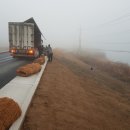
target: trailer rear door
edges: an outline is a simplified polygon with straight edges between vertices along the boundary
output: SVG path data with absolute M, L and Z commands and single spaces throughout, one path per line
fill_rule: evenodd
M 9 39 L 10 47 L 23 48 L 25 49 L 29 47 L 34 47 L 34 24 L 32 23 L 22 23 L 14 22 L 10 22 L 9 25 Z

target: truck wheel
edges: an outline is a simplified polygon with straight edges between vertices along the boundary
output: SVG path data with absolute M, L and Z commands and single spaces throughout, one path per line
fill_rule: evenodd
M 16 56 L 11 56 L 14 58 L 16 58 Z

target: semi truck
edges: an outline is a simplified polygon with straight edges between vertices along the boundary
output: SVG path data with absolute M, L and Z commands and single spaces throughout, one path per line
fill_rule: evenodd
M 9 49 L 10 53 L 14 58 L 17 57 L 29 57 L 36 58 L 42 53 L 43 41 L 41 37 L 43 36 L 44 37 L 41 32 L 39 28 L 33 18 L 31 18 L 23 22 L 10 22 L 8 23 L 9 33 Z

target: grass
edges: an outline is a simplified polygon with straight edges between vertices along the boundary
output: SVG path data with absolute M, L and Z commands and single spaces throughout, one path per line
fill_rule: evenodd
M 80 56 L 78 57 L 86 63 L 90 65 L 94 68 L 96 68 L 108 73 L 111 76 L 125 82 L 129 82 L 130 84 L 130 66 L 127 64 L 122 63 L 114 62 L 111 61 L 106 58 L 105 54 L 99 52 L 95 53 L 91 53 L 89 52 L 87 53 L 82 53 L 82 55 L 78 55 Z

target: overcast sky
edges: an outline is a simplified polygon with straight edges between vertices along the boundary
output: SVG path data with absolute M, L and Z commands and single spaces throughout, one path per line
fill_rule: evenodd
M 43 42 L 47 43 L 45 44 L 50 44 L 54 47 L 67 47 L 71 48 L 78 47 L 79 42 L 79 34 L 81 29 L 81 34 L 82 48 L 90 47 L 99 48 L 111 48 L 122 49 L 122 45 L 125 49 L 130 50 L 130 0 L 20 0 L 0 0 L 0 44 L 1 46 L 5 45 L 8 46 L 8 22 L 19 22 L 24 21 L 32 16 L 34 18 L 40 29 L 47 40 Z

